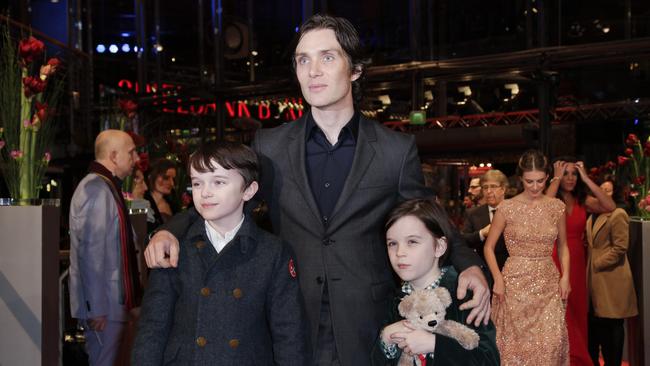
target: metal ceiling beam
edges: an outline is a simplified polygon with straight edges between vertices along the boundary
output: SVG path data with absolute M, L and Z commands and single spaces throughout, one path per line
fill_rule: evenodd
M 399 64 L 369 67 L 367 71 L 367 76 L 370 81 L 401 73 L 418 71 L 423 73 L 424 77 L 431 76 L 444 78 L 448 80 L 455 79 L 460 80 L 480 74 L 484 77 L 494 74 L 532 72 L 544 65 L 552 69 L 561 69 L 580 66 L 607 64 L 616 62 L 633 60 L 642 57 L 650 57 L 650 37 L 636 39 L 565 46 L 548 47 L 514 52 L 438 61 L 416 61 Z

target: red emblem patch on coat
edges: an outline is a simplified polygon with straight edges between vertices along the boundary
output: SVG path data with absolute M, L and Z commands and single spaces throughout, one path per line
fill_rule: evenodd
M 293 259 L 290 259 L 288 266 L 290 276 L 293 278 L 296 278 L 297 276 L 297 274 Z

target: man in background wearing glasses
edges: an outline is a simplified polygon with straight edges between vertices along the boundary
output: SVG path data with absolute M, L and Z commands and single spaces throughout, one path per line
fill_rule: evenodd
M 504 200 L 506 190 L 508 186 L 508 179 L 500 170 L 493 169 L 486 172 L 479 180 L 481 191 L 485 204 L 471 209 L 467 211 L 462 235 L 469 246 L 475 250 L 483 259 L 483 247 L 489 231 L 492 219 L 498 205 Z M 508 256 L 503 235 L 501 235 L 496 245 L 495 250 L 496 260 L 501 270 Z

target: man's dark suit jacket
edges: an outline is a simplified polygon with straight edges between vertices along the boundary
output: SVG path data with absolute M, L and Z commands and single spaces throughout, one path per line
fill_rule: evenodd
M 253 146 L 260 159 L 261 167 L 260 197 L 267 202 L 274 233 L 288 242 L 296 254 L 301 289 L 304 296 L 311 334 L 311 342 L 316 348 L 323 285 L 327 280 L 332 321 L 336 347 L 341 365 L 346 366 L 370 365 L 370 353 L 394 291 L 395 283 L 387 255 L 384 226 L 386 215 L 398 202 L 413 198 L 427 197 L 433 195 L 424 185 L 414 136 L 396 132 L 361 116 L 354 158 L 350 172 L 327 225 L 323 223 L 309 184 L 305 160 L 305 116 L 298 120 L 272 129 L 258 129 Z M 451 241 L 451 261 L 459 272 L 473 265 L 482 265 L 479 257 L 459 239 Z M 170 221 L 166 228 L 176 234 L 171 224 L 179 219 Z
M 485 242 L 480 240 L 479 231 L 484 227 L 490 223 L 489 212 L 489 206 L 485 204 L 478 207 L 468 210 L 466 214 L 462 235 L 465 240 L 470 247 L 476 250 L 480 257 L 484 259 L 484 254 L 483 250 Z M 495 254 L 500 271 L 501 271 L 508 256 L 508 252 L 505 243 L 503 235 L 501 235 L 498 240 L 495 247 Z

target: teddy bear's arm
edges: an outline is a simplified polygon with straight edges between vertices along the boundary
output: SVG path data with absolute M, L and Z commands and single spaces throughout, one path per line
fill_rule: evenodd
M 446 336 L 455 340 L 464 348 L 468 350 L 474 349 L 478 346 L 480 338 L 478 334 L 472 329 L 462 324 L 452 320 L 446 320 L 437 325 L 434 332 L 441 335 Z

